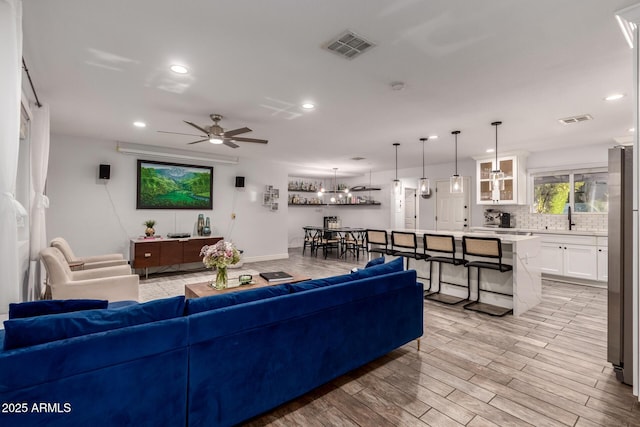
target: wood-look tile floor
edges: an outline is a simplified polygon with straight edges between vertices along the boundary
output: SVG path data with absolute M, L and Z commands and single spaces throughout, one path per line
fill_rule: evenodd
M 251 426 L 527 426 L 640 426 L 640 407 L 630 388 L 618 382 L 606 357 L 606 290 L 543 280 L 543 303 L 518 318 L 511 316 L 497 318 L 430 301 L 424 303 L 424 332 L 420 349 L 412 342 L 307 394 L 246 423 Z M 246 268 L 259 271 L 282 270 L 322 277 L 346 273 L 352 266 L 362 266 L 365 261 L 325 259 L 301 255 L 300 250 L 292 250 L 288 260 L 244 264 Z

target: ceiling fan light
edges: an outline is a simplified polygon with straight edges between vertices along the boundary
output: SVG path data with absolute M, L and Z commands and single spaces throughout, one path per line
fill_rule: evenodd
M 463 178 L 457 174 L 450 177 L 450 193 L 463 193 L 464 191 L 463 182 Z
M 220 138 L 216 137 L 210 137 L 209 142 L 216 145 L 224 143 L 222 142 L 224 141 Z

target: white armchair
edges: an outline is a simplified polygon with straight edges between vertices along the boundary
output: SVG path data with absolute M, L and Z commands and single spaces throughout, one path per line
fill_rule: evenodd
M 81 265 L 83 270 L 84 270 L 122 265 L 128 264 L 128 261 L 120 254 L 110 254 L 82 257 L 76 257 L 67 241 L 61 237 L 56 237 L 50 241 L 50 246 L 59 249 L 65 257 L 67 263 L 71 265 Z
M 84 298 L 95 299 L 104 299 L 111 301 L 133 300 L 138 301 L 138 292 L 139 276 L 132 274 L 129 265 L 123 265 L 78 271 L 71 271 L 66 259 L 60 250 L 54 247 L 49 247 L 40 251 L 40 257 L 45 266 L 48 277 L 48 285 L 53 299 L 80 299 Z

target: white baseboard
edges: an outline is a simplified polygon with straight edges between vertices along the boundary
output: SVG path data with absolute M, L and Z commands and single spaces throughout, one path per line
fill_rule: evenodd
M 243 263 L 247 263 L 265 261 L 278 260 L 282 259 L 286 259 L 290 258 L 288 253 L 284 253 L 282 254 L 273 254 L 260 256 L 248 257 L 243 257 L 242 260 Z

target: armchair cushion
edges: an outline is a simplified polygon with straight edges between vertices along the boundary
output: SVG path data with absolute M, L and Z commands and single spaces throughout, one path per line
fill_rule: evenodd
M 106 309 L 108 305 L 108 300 L 84 299 L 70 299 L 68 300 L 48 300 L 17 303 L 9 303 L 9 319 L 25 318 L 30 317 L 35 317 L 43 315 L 57 314 L 95 309 Z
M 48 342 L 141 324 L 179 317 L 183 316 L 185 303 L 183 295 L 115 309 L 91 310 L 19 319 L 11 319 L 4 322 L 5 329 L 4 350 L 27 347 Z

